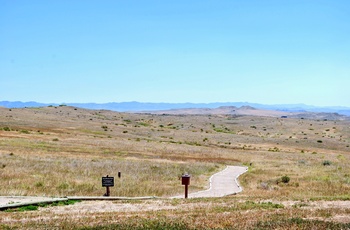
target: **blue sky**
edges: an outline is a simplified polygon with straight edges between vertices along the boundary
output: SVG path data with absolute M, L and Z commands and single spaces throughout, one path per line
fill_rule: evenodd
M 129 101 L 152 102 L 234 102 L 243 101 L 268 104 L 285 104 L 302 103 L 319 106 L 350 106 L 350 0 L 223 0 L 219 1 L 197 0 L 156 1 L 134 0 L 123 1 L 119 0 L 66 0 L 52 1 L 0 0 L 0 100 L 19 101 L 34 101 L 50 103 L 73 102 L 120 102 Z

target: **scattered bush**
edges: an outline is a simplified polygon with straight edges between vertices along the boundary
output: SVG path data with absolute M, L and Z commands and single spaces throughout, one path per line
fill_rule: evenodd
M 269 151 L 274 152 L 280 152 L 280 149 L 277 147 L 273 147 L 275 148 L 269 148 L 268 152 Z
M 149 125 L 150 127 L 150 124 L 143 122 L 139 122 L 138 124 L 142 126 L 148 127 Z
M 289 183 L 290 179 L 290 177 L 285 175 L 286 176 L 282 176 L 281 179 L 281 181 L 284 183 Z
M 325 160 L 325 162 L 324 160 L 322 164 L 325 166 L 327 166 L 331 165 L 331 161 L 327 160 Z
M 39 187 L 37 188 L 42 187 L 44 186 L 44 183 L 42 182 L 37 182 L 35 185 L 35 187 Z

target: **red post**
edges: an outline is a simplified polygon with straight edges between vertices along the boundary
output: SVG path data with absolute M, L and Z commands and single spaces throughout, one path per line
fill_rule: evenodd
M 182 175 L 182 185 L 185 185 L 185 199 L 189 198 L 188 197 L 188 186 L 190 183 L 190 175 L 186 174 L 184 175 Z

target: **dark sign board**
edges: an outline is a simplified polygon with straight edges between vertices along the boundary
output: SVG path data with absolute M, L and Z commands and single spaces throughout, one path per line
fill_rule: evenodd
M 114 185 L 114 177 L 102 177 L 102 187 L 113 187 Z

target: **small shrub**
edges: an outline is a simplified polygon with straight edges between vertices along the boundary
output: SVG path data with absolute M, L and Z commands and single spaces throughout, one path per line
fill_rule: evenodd
M 61 183 L 58 187 L 57 185 L 57 189 L 61 190 L 65 190 L 69 188 L 69 184 L 67 183 Z
M 3 130 L 6 131 L 10 131 L 12 130 L 8 127 L 4 127 Z
M 42 187 L 44 186 L 44 183 L 42 182 L 37 182 L 35 185 L 35 187 L 39 187 L 37 188 Z
M 128 131 L 123 131 L 123 133 L 128 133 Z
M 324 160 L 326 161 L 323 161 L 322 165 L 323 163 L 323 166 L 327 166 L 331 165 L 331 162 L 328 160 Z
M 280 152 L 280 149 L 277 147 L 273 147 L 275 148 L 269 148 L 268 152 L 269 151 L 274 152 Z
M 57 138 L 55 138 L 51 141 L 59 141 L 59 139 Z
M 320 140 L 317 140 L 318 143 L 322 143 L 324 141 Z
M 284 183 L 289 183 L 290 179 L 290 177 L 289 177 L 285 175 L 286 176 L 282 176 L 281 179 L 281 181 Z
M 142 126 L 148 127 L 149 125 L 150 127 L 150 124 L 143 122 L 139 122 L 138 124 Z

